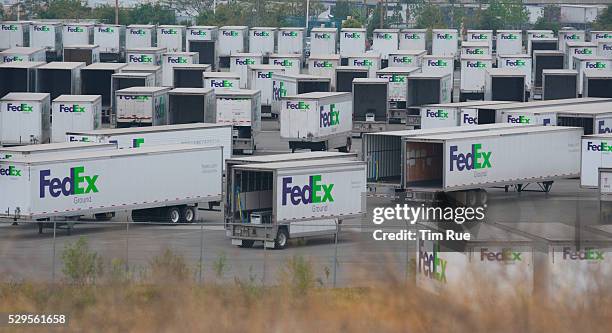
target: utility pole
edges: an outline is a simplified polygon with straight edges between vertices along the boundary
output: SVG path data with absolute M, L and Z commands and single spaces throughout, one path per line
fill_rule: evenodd
M 119 0 L 115 0 L 115 24 L 118 25 L 119 23 Z
M 384 27 L 384 22 L 383 5 L 382 0 L 379 0 L 380 14 L 380 27 L 378 28 L 383 29 Z
M 306 8 L 305 27 L 306 29 L 305 34 L 308 34 L 309 20 L 309 8 L 310 0 L 307 0 L 306 3 Z

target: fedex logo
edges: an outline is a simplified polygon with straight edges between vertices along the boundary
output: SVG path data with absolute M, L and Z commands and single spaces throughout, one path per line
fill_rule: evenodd
M 492 166 L 490 161 L 492 152 L 485 152 L 481 151 L 483 145 L 479 144 L 471 144 L 471 151 L 467 153 L 457 153 L 458 149 L 458 146 L 454 145 L 450 147 L 450 171 L 455 171 L 455 167 L 458 171 L 469 170 L 476 170 L 480 169 L 491 168 Z
M 587 143 L 587 151 L 607 152 L 612 152 L 612 145 L 608 145 L 607 142 L 603 141 L 599 144 L 594 144 L 593 142 L 589 141 Z
M 436 39 L 443 40 L 451 40 L 453 39 L 453 35 L 448 33 L 443 34 L 437 33 L 436 34 Z
M 70 136 L 69 138 L 69 142 L 92 142 L 90 138 L 86 137 L 80 137 Z
M 294 31 L 282 31 L 281 35 L 284 37 L 296 37 L 298 36 L 298 32 Z
M 40 181 L 39 194 L 40 198 L 44 198 L 48 192 L 53 197 L 77 195 L 81 195 L 89 193 L 98 193 L 98 189 L 96 183 L 98 179 L 99 175 L 94 175 L 90 176 L 84 175 L 85 171 L 84 165 L 70 168 L 68 177 L 62 178 L 51 178 L 51 170 L 48 169 L 40 171 Z
M 178 34 L 178 30 L 174 29 L 169 29 L 161 28 L 160 31 L 162 35 L 176 35 Z
M 133 148 L 137 148 L 141 147 L 144 143 L 144 138 L 136 138 L 132 139 L 132 146 Z
M 211 88 L 233 88 L 233 82 L 226 80 L 219 80 L 211 79 L 210 84 Z
M 510 33 L 506 34 L 502 33 L 501 35 L 500 33 L 500 39 L 505 40 L 517 40 L 518 38 L 518 36 L 514 34 Z
M 285 87 L 284 88 L 284 83 L 282 82 L 273 81 L 273 99 L 276 100 L 280 100 L 282 96 L 283 97 L 287 95 L 287 91 Z M 278 83 L 278 87 L 277 85 Z
M 595 35 L 595 39 L 612 39 L 612 34 L 606 33 L 600 34 L 602 33 L 596 33 Z
M 355 60 L 357 59 L 353 60 L 353 64 L 354 66 L 367 67 L 371 67 L 373 64 L 374 63 L 370 60 L 366 59 L 360 60 Z
M 25 103 L 17 104 L 7 103 L 7 106 L 6 111 L 20 112 L 24 112 L 28 113 L 33 112 L 33 106 L 29 105 Z
M 412 64 L 412 59 L 411 57 L 403 56 L 393 56 L 392 58 L 392 62 L 395 63 L 408 64 Z
M 98 27 L 98 32 L 103 33 L 113 33 L 114 31 L 114 29 L 110 27 L 104 27 L 106 28 Z
M 574 54 L 579 54 L 590 55 L 594 52 L 593 51 L 592 49 L 583 48 L 581 49 L 578 48 L 574 49 Z
M 421 36 L 415 33 L 405 33 L 404 35 L 403 33 L 403 38 L 406 39 L 413 40 L 417 40 L 421 39 Z
M 443 110 L 432 111 L 430 110 L 426 110 L 426 117 L 429 118 L 438 118 L 442 120 L 447 119 L 448 117 L 448 112 Z
M 425 250 L 424 244 L 424 240 L 419 240 L 418 267 L 418 272 L 429 278 L 443 283 L 447 283 L 446 274 L 446 270 L 448 261 L 443 259 L 439 257 L 440 250 L 438 244 L 434 245 L 433 250 L 431 253 Z
M 177 57 L 168 56 L 170 57 L 167 57 L 167 62 L 173 64 L 187 64 L 187 58 L 179 56 Z
M 72 105 L 68 105 L 60 104 L 59 108 L 59 112 L 66 112 L 85 113 L 86 111 L 85 107 L 81 106 L 80 106 L 77 104 Z
M 18 30 L 18 26 L 16 25 L 10 25 L 2 24 L 1 26 L 0 24 L 0 29 L 3 31 L 16 31 Z
M 526 63 L 524 60 L 516 59 L 514 60 L 506 59 L 505 64 L 506 66 L 511 67 L 523 67 L 527 64 Z
M 253 31 L 253 36 L 258 37 L 269 37 L 270 35 L 270 33 L 266 31 Z
M 598 121 L 598 134 L 605 133 L 611 133 L 612 131 L 612 129 L 606 126 L 605 124 L 605 120 L 602 120 Z
M 233 37 L 237 37 L 239 35 L 238 32 L 234 31 L 223 31 L 222 34 L 224 36 Z
M 361 38 L 361 34 L 357 33 L 358 32 L 346 33 L 345 31 L 344 36 L 345 38 L 350 39 L 357 39 Z
M 282 193 L 282 205 L 285 206 L 290 202 L 294 206 L 300 205 L 317 204 L 328 202 L 330 203 L 334 201 L 332 192 L 333 190 L 334 184 L 326 184 L 322 183 L 322 175 L 311 175 L 309 178 L 309 182 L 303 186 L 295 185 L 297 186 L 292 186 L 293 181 L 293 177 L 283 177 L 282 182 L 283 186 Z
M 8 168 L 1 168 L 0 166 L 0 176 L 16 177 L 20 177 L 21 175 L 22 170 L 17 169 L 15 166 L 8 166 Z
M 292 110 L 308 110 L 310 109 L 310 105 L 309 104 L 302 101 L 300 101 L 296 103 L 289 101 L 287 101 L 286 104 L 286 108 Z
M 142 36 L 146 35 L 146 31 L 142 29 L 130 29 L 130 34 L 133 35 Z
M 482 55 L 484 54 L 484 50 L 479 48 L 473 48 L 475 49 L 468 48 L 466 49 L 465 50 L 466 54 L 473 55 Z
M 604 261 L 604 256 L 602 251 L 599 251 L 592 248 L 586 248 L 583 250 L 574 251 L 569 247 L 563 247 L 563 260 L 579 260 L 600 261 Z
M 603 50 L 608 51 L 612 51 L 612 45 L 608 44 L 603 44 L 602 47 Z
M 481 248 L 481 252 L 480 259 L 482 261 L 493 261 L 512 262 L 521 261 L 522 259 L 521 257 L 522 253 L 513 251 L 509 248 L 505 248 L 498 252 L 492 252 L 485 248 Z
M 488 35 L 480 33 L 481 34 L 476 34 L 472 33 L 471 35 L 471 39 L 474 40 L 488 40 Z
M 387 33 L 377 33 L 376 36 L 377 39 L 388 40 L 390 40 L 394 37 L 391 34 Z
M 333 64 L 331 62 L 327 61 L 315 61 L 317 60 L 313 61 L 313 67 L 318 68 L 333 68 Z
M 579 40 L 581 39 L 579 35 L 575 34 L 566 34 L 565 36 L 564 34 L 564 39 L 567 40 Z
M 511 115 L 508 115 L 507 120 L 508 123 L 514 123 L 529 124 L 530 122 L 530 118 L 522 115 L 516 117 Z
M 273 65 L 276 65 L 286 67 L 292 67 L 294 62 L 287 59 L 273 59 Z
M 478 124 L 478 118 L 476 117 L 471 116 L 470 114 L 464 113 L 463 116 L 463 124 L 467 124 L 472 125 Z
M 24 60 L 24 58 L 19 56 L 3 56 L 3 61 L 8 63 L 9 62 L 23 62 Z
M 252 59 L 250 58 L 247 58 L 243 59 L 235 59 L 235 64 L 238 65 L 243 65 L 241 66 L 250 65 L 254 65 L 255 63 L 256 62 Z
M 315 33 L 314 35 L 315 39 L 331 39 L 331 34 L 327 33 Z
M 84 29 L 81 27 L 69 27 L 71 26 L 67 27 L 67 32 L 76 33 L 80 33 L 84 32 Z
M 35 25 L 34 25 L 33 29 L 35 30 L 33 31 L 45 32 L 49 32 L 50 30 L 51 29 L 47 26 L 41 25 L 43 26 Z
M 486 64 L 484 62 L 478 61 L 467 61 L 466 63 L 466 67 L 471 68 L 486 68 Z
M 207 32 L 203 30 L 190 30 L 190 35 L 195 36 L 203 36 L 201 37 L 207 36 Z
M 324 128 L 339 125 L 339 118 L 340 112 L 336 109 L 336 105 L 331 103 L 329 111 L 325 111 L 323 106 L 320 107 L 320 128 Z
M 594 62 L 587 61 L 585 64 L 585 67 L 591 69 L 604 69 L 606 68 L 606 64 L 602 62 L 598 61 Z
M 124 100 L 129 100 L 144 101 L 148 101 L 149 99 L 149 97 L 148 96 L 130 95 L 118 95 L 118 98 Z
M 402 83 L 406 82 L 406 76 L 404 76 L 393 74 L 389 79 L 390 82 L 397 83 Z
M 448 62 L 441 59 L 437 59 L 439 60 L 428 60 L 427 65 L 430 67 L 446 67 L 448 64 Z
M 130 53 L 129 58 L 129 62 L 134 63 L 149 63 L 153 62 L 153 58 L 149 56 L 142 54 L 144 55 L 131 55 Z
M 272 72 L 266 72 L 268 73 L 261 72 L 257 72 L 257 77 L 261 79 L 271 79 L 272 77 Z

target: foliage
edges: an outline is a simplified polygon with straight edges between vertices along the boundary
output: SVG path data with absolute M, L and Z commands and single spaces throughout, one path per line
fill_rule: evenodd
M 421 7 L 416 19 L 416 26 L 420 28 L 434 29 L 443 28 L 447 28 L 444 18 L 443 14 L 439 6 L 431 3 L 426 3 Z
M 95 282 L 96 277 L 101 275 L 103 271 L 102 266 L 102 261 L 98 254 L 90 249 L 88 242 L 85 237 L 80 237 L 76 242 L 67 244 L 64 249 L 61 255 L 64 265 L 62 271 L 65 276 L 69 279 L 71 283 L 79 285 Z
M 213 263 L 213 269 L 217 278 L 222 279 L 225 273 L 228 269 L 227 262 L 227 257 L 225 253 L 226 252 L 221 252 Z
M 549 5 L 543 8 L 543 15 L 538 18 L 534 26 L 534 29 L 541 30 L 549 30 L 558 31 L 560 27 L 560 7 L 552 5 Z
M 612 5 L 608 5 L 599 15 L 594 23 L 594 28 L 600 30 L 612 30 Z
M 480 17 L 478 29 L 490 29 L 494 30 L 501 29 L 521 29 L 528 21 L 528 13 L 526 7 L 523 5 L 522 0 L 491 0 L 487 8 L 480 13 Z
M 75 19 L 80 19 L 89 17 L 91 13 L 91 9 L 87 5 L 86 1 L 76 0 L 51 0 L 45 7 L 40 9 L 37 16 L 42 19 L 70 18 Z
M 363 24 L 358 20 L 354 18 L 349 18 L 351 19 L 346 19 L 342 24 L 342 28 L 362 28 L 363 26 Z
M 184 257 L 178 254 L 175 254 L 171 249 L 166 248 L 161 255 L 155 257 L 149 262 L 150 276 L 153 282 L 160 283 L 169 283 L 186 282 L 190 276 L 190 271 Z
M 135 6 L 130 12 L 130 18 L 131 16 L 130 24 L 176 24 L 176 19 L 175 12 L 164 5 L 157 3 L 145 3 Z
M 315 285 L 316 280 L 312 265 L 313 264 L 301 256 L 296 255 L 289 259 L 288 259 L 285 265 L 280 272 L 280 277 L 282 284 L 286 286 L 296 295 L 306 295 Z
M 115 20 L 115 10 L 114 6 L 107 5 L 103 5 L 92 9 L 92 17 L 97 19 L 103 22 L 108 23 L 114 24 Z M 131 19 L 130 11 L 126 8 L 120 7 L 119 10 L 119 23 L 127 25 L 132 24 Z

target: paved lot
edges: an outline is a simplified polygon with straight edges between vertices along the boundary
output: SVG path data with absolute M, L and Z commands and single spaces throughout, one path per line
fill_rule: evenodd
M 135 274 L 139 274 L 152 258 L 160 254 L 167 247 L 184 256 L 197 277 L 199 271 L 198 264 L 202 253 L 204 265 L 203 279 L 232 280 L 236 278 L 243 280 L 253 279 L 271 284 L 277 281 L 279 273 L 288 259 L 295 255 L 302 255 L 313 262 L 316 274 L 322 284 L 331 285 L 333 280 L 333 265 L 336 248 L 331 237 L 312 239 L 302 242 L 293 241 L 287 250 L 263 250 L 261 246 L 251 249 L 243 249 L 231 245 L 222 227 L 222 212 L 200 211 L 201 225 L 143 225 L 125 224 L 93 223 L 78 225 L 69 236 L 65 230 L 58 230 L 55 239 L 55 269 L 56 279 L 62 278 L 61 251 L 68 242 L 72 242 L 84 235 L 92 246 L 107 262 L 116 257 L 127 261 Z M 488 222 L 560 222 L 571 225 L 599 224 L 599 203 L 596 191 L 579 189 L 578 180 L 556 181 L 551 193 L 524 192 L 519 194 L 498 189 L 489 190 L 487 216 Z M 414 242 L 378 242 L 372 240 L 371 212 L 374 207 L 394 205 L 388 198 L 368 198 L 368 216 L 358 220 L 346 221 L 337 246 L 338 267 L 337 278 L 338 285 L 365 285 L 392 276 L 402 280 L 405 276 L 407 254 L 415 252 Z M 0 275 L 7 279 L 24 279 L 51 280 L 54 260 L 53 251 L 54 240 L 51 230 L 45 230 L 45 234 L 39 235 L 36 226 L 22 224 L 15 226 L 0 223 Z M 276 122 L 264 121 L 263 132 L 257 137 L 259 153 L 287 152 L 287 145 L 279 141 L 278 126 Z M 222 262 L 225 257 L 223 273 L 219 274 L 213 269 L 215 262 Z M 125 214 L 119 214 L 115 222 L 125 221 Z M 357 139 L 352 148 L 358 150 L 361 144 Z

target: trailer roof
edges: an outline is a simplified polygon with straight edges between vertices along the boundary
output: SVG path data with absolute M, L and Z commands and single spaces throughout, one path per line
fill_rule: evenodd
M 269 163 L 258 163 L 235 166 L 234 170 L 238 169 L 251 170 L 272 170 L 289 169 L 302 168 L 315 167 L 323 169 L 327 167 L 346 166 L 353 166 L 364 165 L 365 162 L 356 160 L 344 159 L 326 159 L 324 160 L 296 161 L 284 161 Z
M 567 47 L 593 47 L 597 46 L 597 44 L 590 42 L 581 42 L 571 41 L 567 41 L 566 44 Z
M 457 29 L 432 29 L 432 31 L 444 31 L 449 32 L 449 31 L 453 32 L 457 32 Z
M 609 60 L 610 58 L 602 56 L 595 55 L 577 54 L 578 55 L 574 55 L 573 58 L 575 60 L 583 61 L 592 60 Z
M 121 72 L 112 74 L 112 77 L 129 77 L 144 78 L 155 75 L 154 73 L 148 72 L 127 72 L 123 71 Z
M 102 96 L 100 95 L 61 95 L 59 96 L 52 101 L 55 102 L 95 102 L 99 100 L 101 100 Z
M 155 154 L 160 153 L 178 151 L 201 150 L 210 150 L 221 149 L 221 147 L 190 144 L 170 144 L 164 145 L 149 146 L 132 149 L 116 149 L 89 151 L 69 151 L 59 152 L 56 154 L 44 154 L 25 157 L 15 157 L 10 163 L 35 164 L 48 162 L 65 161 L 111 157 L 119 157 L 135 155 Z
M 408 74 L 416 72 L 421 70 L 421 68 L 417 67 L 405 66 L 407 67 L 389 67 L 379 70 L 377 70 L 377 74 L 390 74 L 397 73 Z
M 423 79 L 438 78 L 449 77 L 452 75 L 449 73 L 443 72 L 439 72 L 433 71 L 435 72 L 430 72 L 424 73 L 420 72 L 411 74 L 408 78 L 409 80 L 414 79 Z
M 143 24 L 131 24 L 126 27 L 131 28 L 151 28 L 155 27 L 155 25 Z
M 585 77 L 592 78 L 601 78 L 599 79 L 607 78 L 611 78 L 612 76 L 612 70 L 602 70 L 592 69 L 588 69 L 583 71 Z
M 534 223 L 524 222 L 517 223 L 501 223 L 497 224 L 509 230 L 513 230 L 533 239 L 554 243 L 566 243 L 589 242 L 602 242 L 612 244 L 610 237 L 581 228 L 557 222 Z
M 515 32 L 522 32 L 522 30 L 517 30 L 507 29 L 505 30 L 496 30 L 497 33 Z
M 370 133 L 364 133 L 368 136 L 374 135 L 391 136 L 401 137 L 410 136 L 415 136 L 435 134 L 459 132 L 467 132 L 486 131 L 502 129 L 511 128 L 518 126 L 536 126 L 529 124 L 521 124 L 499 123 L 495 123 L 491 124 L 487 124 L 471 126 L 458 126 L 438 128 L 425 129 L 415 130 L 405 130 L 393 131 Z
M 543 42 L 558 42 L 558 38 L 554 37 L 545 37 L 543 38 L 532 38 L 532 41 Z M 537 50 L 540 51 L 556 51 L 554 50 Z M 534 52 L 536 51 L 535 49 Z
M 533 56 L 541 56 L 539 55 L 548 56 L 552 55 L 557 56 L 565 56 L 565 54 L 563 51 L 555 50 L 533 50 Z M 540 41 L 543 39 L 534 39 Z M 553 41 L 557 41 L 556 37 Z
M 207 123 L 190 123 L 188 124 L 166 125 L 141 127 L 119 128 L 113 128 L 83 131 L 68 131 L 66 135 L 109 135 L 132 134 L 143 133 L 176 131 L 206 128 L 225 127 L 230 127 L 232 125 Z
M 283 66 L 277 65 L 262 64 L 260 65 L 248 65 L 248 69 L 259 70 L 267 70 L 278 69 L 283 70 L 284 68 Z
M 128 64 L 128 65 L 122 68 L 121 71 L 124 72 L 141 72 L 152 71 L 156 71 L 161 69 L 161 66 L 153 65 L 142 65 Z
M 40 66 L 39 69 L 71 69 L 69 70 L 77 69 L 83 67 L 85 67 L 86 63 L 84 62 L 50 62 L 50 63 Z
M 182 51 L 180 52 L 165 52 L 161 55 L 166 56 L 173 55 L 192 56 L 200 53 L 196 52 L 186 52 Z
M 602 133 L 598 134 L 584 135 L 581 137 L 584 139 L 592 139 L 599 138 L 612 139 L 612 133 Z
M 71 148 L 75 148 L 92 147 L 92 148 L 108 146 L 109 147 L 117 147 L 117 145 L 113 143 L 106 143 L 84 142 L 62 142 L 58 143 L 38 144 L 31 145 L 27 145 L 10 147 L 0 147 L 0 151 L 5 152 L 17 152 L 22 153 L 43 151 L 56 150 L 62 150 Z
M 376 52 L 364 52 L 366 53 L 354 54 L 348 55 L 347 58 L 379 58 L 381 57 L 380 53 Z
M 212 67 L 211 66 L 210 64 L 176 64 L 173 66 L 173 70 L 190 69 L 199 69 L 208 70 Z
M 428 52 L 425 50 L 396 50 L 388 53 L 390 54 L 388 55 L 418 55 L 425 54 Z
M 126 50 L 127 54 L 128 53 L 140 52 L 138 53 L 146 52 L 158 52 L 162 53 L 166 51 L 168 49 L 164 47 L 141 47 L 139 48 L 131 48 Z
M 305 93 L 296 95 L 283 97 L 283 99 L 299 98 L 300 99 L 316 99 L 341 96 L 351 95 L 351 93 L 347 92 L 308 92 L 310 93 Z
M 526 76 L 525 72 L 516 68 L 511 68 L 505 67 L 507 68 L 490 68 L 486 69 L 486 72 L 491 76 L 516 77 L 515 76 L 527 77 Z
M 531 56 L 527 54 L 504 54 L 502 55 L 497 55 L 498 58 L 527 58 L 531 59 Z
M 30 54 L 43 51 L 45 50 L 44 48 L 26 47 L 14 47 L 10 48 L 0 52 L 0 54 L 13 54 L 17 53 L 22 54 Z
M 158 28 L 164 28 L 168 27 L 175 28 L 185 28 L 185 26 L 183 25 L 159 25 Z
M 588 104 L 566 105 L 559 105 L 535 109 L 536 110 L 520 110 L 520 112 L 531 113 L 535 114 L 550 113 L 555 113 L 563 115 L 569 115 L 576 114 L 574 115 L 597 114 L 601 114 L 612 113 L 612 101 L 608 103 L 592 103 Z
M 92 49 L 99 48 L 99 45 L 95 44 L 73 44 L 71 45 L 64 45 L 63 48 L 66 49 Z
M 492 60 L 492 56 L 490 55 L 462 55 L 460 60 L 462 61 L 465 60 Z
M 256 53 L 244 52 L 241 52 L 237 53 L 233 53 L 229 56 L 232 57 L 263 57 L 263 53 Z
M 206 72 L 202 73 L 204 78 L 210 77 L 211 78 L 240 78 L 240 74 L 232 72 Z
M 0 97 L 0 101 L 39 101 L 50 98 L 50 94 L 48 93 L 27 93 L 17 92 L 13 92 L 7 94 L 1 98 Z
M 194 26 L 188 26 L 187 29 L 203 29 L 218 30 L 218 27 L 216 26 L 209 26 L 198 25 Z
M 364 28 L 341 28 L 341 32 L 347 31 L 348 32 L 353 32 L 366 31 L 366 29 Z
M 336 71 L 361 71 L 368 72 L 369 70 L 367 67 L 363 66 L 338 66 L 336 69 Z
M 300 30 L 302 31 L 306 29 L 302 27 L 282 27 L 278 29 L 281 30 Z
M 227 26 L 223 26 L 218 29 L 229 30 L 233 30 L 248 29 L 248 26 L 236 26 L 229 25 Z
M 328 77 L 318 76 L 307 74 L 295 74 L 284 72 L 286 73 L 273 73 L 273 77 L 285 78 L 289 78 L 298 80 L 317 81 L 331 81 L 331 78 Z
M 488 137 L 523 134 L 529 134 L 545 132 L 558 132 L 576 130 L 584 130 L 580 127 L 549 126 L 541 126 L 520 126 L 513 128 L 509 128 L 492 131 L 466 132 L 445 133 L 426 135 L 411 137 L 407 137 L 402 140 L 406 141 L 441 141 L 463 139 Z
M 208 94 L 214 92 L 214 89 L 210 88 L 175 88 L 171 90 L 170 89 L 169 94 L 184 95 L 203 95 Z
M 389 29 L 374 29 L 373 32 L 384 32 L 393 33 L 398 32 L 401 30 L 397 28 L 391 28 Z
M 401 29 L 400 32 L 427 32 L 427 29 L 415 29 L 409 28 L 411 29 L 405 28 L 407 29 Z
M 567 69 L 545 69 L 542 71 L 543 75 L 576 75 L 579 73 L 575 70 Z
M 243 96 L 250 97 L 260 94 L 260 90 L 237 89 L 236 89 L 225 89 L 221 90 L 215 91 L 215 94 L 217 98 L 222 97 L 222 98 L 227 97 L 245 97 Z
M 309 57 L 309 60 L 340 60 L 340 55 L 338 54 L 316 54 Z
M 588 97 L 586 98 L 573 98 L 569 99 L 547 100 L 542 100 L 526 102 L 514 102 L 506 104 L 500 104 L 495 106 L 495 110 L 509 109 L 513 109 L 535 107 L 543 107 L 560 105 L 564 105 L 577 104 L 584 105 L 590 103 L 603 103 L 612 102 L 612 99 L 606 98 L 598 98 Z
M 311 31 L 318 32 L 333 32 L 338 31 L 336 30 L 338 29 L 334 28 L 316 27 L 314 28 L 312 28 Z
M 274 54 L 270 54 L 269 58 L 301 58 L 302 56 L 301 54 L 297 54 L 285 53 L 281 54 L 277 53 L 272 53 Z
M 355 153 L 346 153 L 323 151 L 313 151 L 311 152 L 287 153 L 266 155 L 235 157 L 225 160 L 229 162 L 260 163 L 267 163 L 284 161 L 305 160 L 321 158 L 333 157 L 344 158 L 348 157 L 356 158 L 359 156 Z
M 158 87 L 142 86 L 140 87 L 132 87 L 121 89 L 116 91 L 115 94 L 129 93 L 136 94 L 140 94 L 155 93 L 169 91 L 172 89 L 169 87 Z
M 489 43 L 488 42 L 470 41 L 464 41 L 463 43 L 462 41 L 461 47 L 489 47 Z
M 0 64 L 0 68 L 37 68 L 47 63 L 45 62 L 31 62 L 25 61 L 23 62 L 14 62 L 2 63 Z
M 98 63 L 93 63 L 82 69 L 85 70 L 119 70 L 128 66 L 127 65 L 126 63 L 104 63 L 100 62 Z
M 467 102 L 446 103 L 434 104 L 430 104 L 422 105 L 421 108 L 432 107 L 461 107 L 476 106 L 491 105 L 506 104 L 513 103 L 515 102 L 507 101 L 465 101 Z
M 251 27 L 250 30 L 277 30 L 277 28 L 275 27 Z
M 390 82 L 386 79 L 372 78 L 354 78 L 353 80 L 353 84 L 357 83 L 368 84 L 387 84 Z

